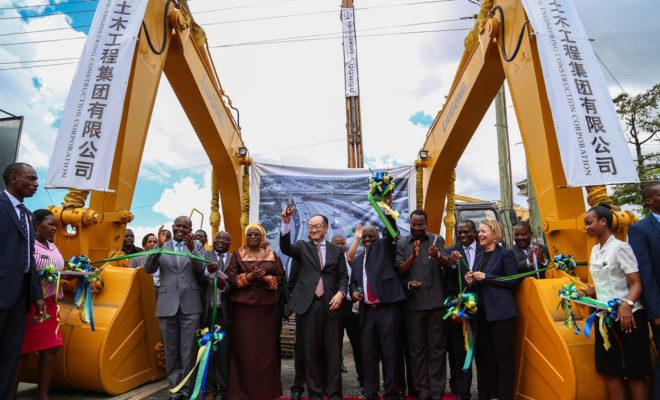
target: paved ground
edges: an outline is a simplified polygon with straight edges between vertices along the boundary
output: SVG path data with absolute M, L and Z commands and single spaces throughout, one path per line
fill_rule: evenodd
M 85 392 L 54 388 L 51 391 L 50 400 L 107 400 L 111 399 L 116 400 L 136 400 L 140 399 L 161 400 L 169 399 L 165 381 L 159 381 L 136 389 L 132 391 L 119 396 L 111 396 L 103 394 Z M 344 395 L 349 396 L 358 396 L 360 391 L 354 366 L 351 348 L 345 337 L 344 352 L 344 360 L 348 373 L 342 374 Z M 290 387 L 292 383 L 294 374 L 292 359 L 284 359 L 282 363 L 282 384 L 284 396 L 288 396 Z M 36 386 L 31 384 L 20 384 L 18 400 L 30 400 L 34 395 L 36 390 Z M 473 394 L 476 398 L 476 379 L 473 379 Z

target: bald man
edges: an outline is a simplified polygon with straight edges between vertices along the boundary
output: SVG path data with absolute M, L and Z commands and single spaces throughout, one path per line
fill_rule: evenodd
M 205 253 L 202 245 L 191 237 L 192 223 L 188 217 L 182 216 L 176 218 L 172 227 L 173 236 L 171 241 L 160 244 L 163 249 L 178 252 L 182 255 L 158 254 L 153 254 L 148 257 L 144 268 L 147 273 L 154 273 L 160 270 L 160 285 L 158 291 L 156 314 L 159 320 L 162 339 L 165 347 L 166 369 L 170 389 L 176 386 L 189 371 L 193 365 L 193 352 L 195 348 L 195 332 L 200 324 L 200 317 L 203 311 L 199 283 L 203 279 L 205 268 L 209 274 L 217 271 L 217 264 L 209 264 L 208 268 L 202 262 L 188 258 L 186 254 L 194 254 L 201 257 L 205 257 Z M 171 399 L 184 399 L 190 396 L 193 380 L 190 380 L 180 392 L 171 395 Z

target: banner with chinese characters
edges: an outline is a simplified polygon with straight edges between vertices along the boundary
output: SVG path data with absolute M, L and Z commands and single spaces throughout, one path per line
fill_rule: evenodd
M 357 58 L 357 46 L 354 15 L 354 8 L 342 8 L 341 13 L 344 57 L 345 77 L 345 97 L 355 97 L 359 95 L 358 73 Z
M 546 89 L 554 123 L 566 179 L 569 186 L 582 186 L 636 182 L 638 177 L 608 89 L 588 38 L 571 0 L 523 0 L 524 7 L 535 33 Z
M 53 151 L 46 182 L 46 187 L 73 188 L 77 189 L 106 191 L 110 190 L 109 183 L 118 134 L 136 42 L 148 0 L 100 0 L 71 86 L 62 116 L 60 128 Z

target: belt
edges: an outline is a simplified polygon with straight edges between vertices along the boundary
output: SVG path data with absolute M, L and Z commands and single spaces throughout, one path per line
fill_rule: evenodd
M 365 306 L 370 309 L 375 310 L 379 308 L 380 307 L 380 303 L 371 303 L 373 304 L 364 303 Z

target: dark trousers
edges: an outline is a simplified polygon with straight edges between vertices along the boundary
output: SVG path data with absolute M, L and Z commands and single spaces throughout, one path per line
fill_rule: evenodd
M 363 368 L 361 346 L 359 322 L 359 315 L 352 312 L 352 303 L 349 301 L 345 301 L 342 305 L 343 311 L 342 313 L 345 332 L 348 337 L 353 353 L 354 361 L 358 379 L 359 385 L 364 387 L 364 373 Z M 341 345 L 343 350 L 343 340 L 340 341 Z
M 443 313 L 439 308 L 431 310 L 405 310 L 406 333 L 412 364 L 414 385 L 420 399 L 439 399 L 443 398 L 446 381 L 446 322 L 442 319 Z
M 380 360 L 382 360 L 384 400 L 398 399 L 400 386 L 399 377 L 401 362 L 401 342 L 400 337 L 401 313 L 400 304 L 379 304 L 377 308 L 372 308 L 366 305 L 362 306 L 360 312 L 360 326 L 364 373 L 364 392 L 367 400 L 377 400 L 380 380 L 379 368 Z
M 229 327 L 225 326 L 223 320 L 222 310 L 218 309 L 218 318 L 223 327 L 224 337 L 220 342 L 209 363 L 205 389 L 206 393 L 216 396 L 220 395 L 224 398 L 227 397 L 229 382 L 230 348 L 230 341 L 231 337 Z M 212 315 L 210 309 L 208 315 Z
M 401 358 L 399 376 L 399 381 L 400 387 L 399 392 L 402 396 L 406 394 L 406 387 L 408 390 L 408 395 L 411 397 L 417 398 L 418 394 L 414 386 L 412 361 L 407 342 L 405 319 L 402 314 L 400 328 L 401 336 L 400 340 L 401 344 L 400 347 Z M 402 313 L 405 313 L 405 309 L 402 309 Z
M 15 375 L 20 353 L 24 330 L 25 318 L 27 303 L 25 296 L 29 293 L 26 286 L 29 282 L 26 277 L 21 291 L 13 306 L 8 309 L 0 309 L 0 399 L 9 399 L 13 389 Z
M 306 381 L 305 372 L 304 340 L 302 316 L 296 316 L 296 324 L 294 350 L 294 365 L 295 373 L 293 383 L 291 387 L 291 393 L 304 393 L 305 389 L 305 379 Z
M 477 320 L 475 356 L 477 368 L 478 388 L 479 400 L 488 399 L 509 400 L 513 399 L 514 369 L 514 357 L 513 340 L 515 324 L 515 318 L 498 321 L 487 322 L 483 312 L 478 314 Z
M 310 400 L 323 400 L 324 384 L 326 393 L 330 400 L 342 400 L 342 388 L 340 358 L 340 343 L 343 326 L 342 317 L 333 318 L 329 317 L 329 305 L 322 299 L 314 299 L 307 312 L 302 317 L 305 364 L 306 383 L 308 394 Z M 325 369 L 325 380 L 323 373 Z
M 656 359 L 655 363 L 655 367 L 653 373 L 653 400 L 660 400 L 660 359 Z M 653 319 L 650 322 L 657 354 L 660 354 L 660 327 L 654 324 Z
M 449 344 L 448 348 L 450 369 L 451 373 L 450 384 L 452 391 L 459 400 L 470 399 L 470 393 L 472 377 L 472 372 L 471 363 L 467 371 L 463 372 L 463 367 L 466 355 L 464 335 L 463 334 L 463 324 L 449 321 L 448 324 L 448 340 Z

